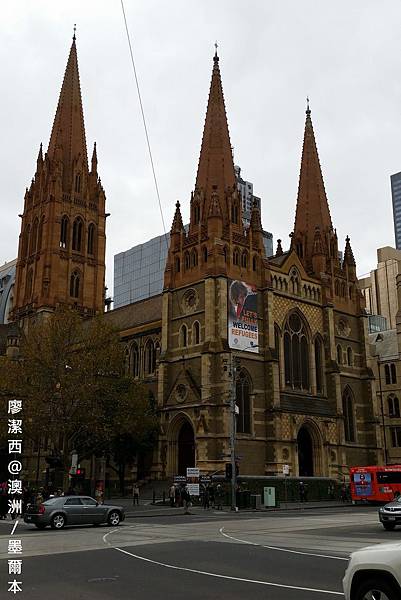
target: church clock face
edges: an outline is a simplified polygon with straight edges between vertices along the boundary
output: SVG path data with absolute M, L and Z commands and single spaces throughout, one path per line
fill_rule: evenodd
M 187 290 L 183 296 L 183 309 L 185 313 L 190 313 L 196 310 L 199 304 L 199 297 L 197 293 L 194 289 L 189 289 L 191 290 Z

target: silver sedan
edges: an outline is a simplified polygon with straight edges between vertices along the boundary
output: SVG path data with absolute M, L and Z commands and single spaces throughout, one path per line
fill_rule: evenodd
M 120 506 L 115 506 L 100 504 L 93 498 L 86 496 L 64 496 L 51 498 L 38 505 L 28 505 L 27 509 L 24 515 L 24 522 L 35 524 L 37 528 L 42 529 L 49 525 L 54 529 L 61 529 L 68 525 L 74 525 L 89 524 L 98 525 L 102 523 L 107 523 L 112 526 L 117 526 L 125 517 L 124 508 Z

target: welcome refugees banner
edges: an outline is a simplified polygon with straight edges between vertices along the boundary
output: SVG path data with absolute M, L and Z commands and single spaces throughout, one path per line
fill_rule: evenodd
M 229 312 L 228 319 L 228 339 L 230 348 L 240 350 L 254 352 L 258 352 L 258 324 L 257 301 L 257 291 L 255 286 L 239 280 L 229 280 L 228 285 L 228 308 Z

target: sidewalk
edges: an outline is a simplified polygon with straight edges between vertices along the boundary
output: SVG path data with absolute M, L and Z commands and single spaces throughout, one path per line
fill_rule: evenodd
M 104 504 L 123 506 L 127 517 L 143 517 L 176 516 L 184 514 L 184 507 L 172 508 L 166 501 L 166 504 L 152 504 L 148 501 L 138 505 L 133 506 L 132 498 L 115 498 L 106 500 Z M 296 510 L 325 509 L 347 507 L 351 507 L 352 503 L 343 503 L 338 501 L 328 500 L 327 501 L 311 502 L 295 502 L 281 503 L 279 507 L 263 507 L 259 510 L 248 508 L 239 510 L 238 513 L 264 513 L 281 511 L 286 510 Z M 198 505 L 193 505 L 190 510 L 190 513 L 199 515 L 214 512 L 221 512 L 214 509 L 204 510 L 202 506 Z M 232 513 L 230 506 L 224 506 L 221 514 Z

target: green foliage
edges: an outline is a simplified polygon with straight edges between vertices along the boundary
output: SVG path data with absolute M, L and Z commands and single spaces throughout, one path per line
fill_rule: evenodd
M 151 438 L 157 430 L 156 417 L 150 406 L 146 390 L 124 374 L 124 357 L 118 334 L 101 316 L 84 322 L 73 310 L 59 310 L 50 316 L 30 325 L 28 333 L 21 340 L 19 361 L 4 358 L 0 363 L 0 399 L 4 394 L 23 399 L 24 415 L 24 432 L 33 439 L 48 438 L 55 452 L 63 452 L 65 457 L 74 447 L 82 457 L 94 453 L 113 452 L 118 439 L 123 436 L 132 438 L 131 445 L 139 448 Z

